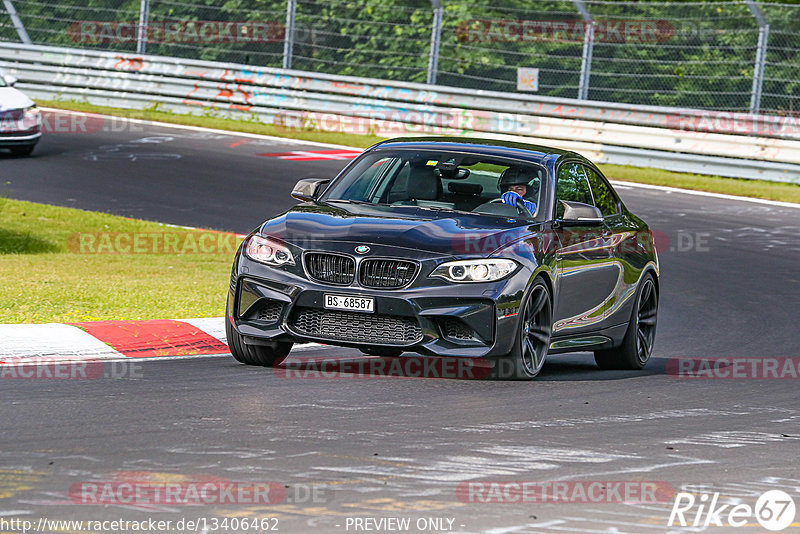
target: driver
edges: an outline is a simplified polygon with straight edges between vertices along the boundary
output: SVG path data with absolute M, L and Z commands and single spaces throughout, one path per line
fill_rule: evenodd
M 538 178 L 536 171 L 529 171 L 514 167 L 510 167 L 503 171 L 498 180 L 498 187 L 501 192 L 501 198 L 504 203 L 511 206 L 517 206 L 518 199 L 522 199 L 525 206 L 532 215 L 536 212 L 536 204 L 524 198 L 528 193 L 531 188 L 530 183 Z

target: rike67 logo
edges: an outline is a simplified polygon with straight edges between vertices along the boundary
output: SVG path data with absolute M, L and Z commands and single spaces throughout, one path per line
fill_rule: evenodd
M 667 526 L 696 527 L 735 527 L 752 526 L 755 521 L 768 531 L 780 531 L 792 525 L 796 514 L 795 502 L 789 494 L 781 490 L 769 490 L 759 496 L 754 506 L 744 503 L 731 503 L 721 504 L 719 492 L 711 494 L 705 493 L 698 495 L 691 493 L 677 492 Z

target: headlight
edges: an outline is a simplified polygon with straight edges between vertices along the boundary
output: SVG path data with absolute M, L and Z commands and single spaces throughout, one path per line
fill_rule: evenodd
M 245 250 L 246 256 L 253 260 L 270 265 L 279 266 L 287 264 L 295 265 L 295 262 L 289 249 L 281 243 L 272 239 L 262 237 L 254 234 L 248 241 Z
M 485 282 L 496 281 L 506 277 L 517 269 L 518 265 L 515 261 L 508 259 L 478 259 L 474 260 L 461 260 L 444 263 L 440 265 L 431 273 L 430 277 L 437 277 L 445 279 L 451 282 Z
M 24 110 L 23 116 L 18 122 L 18 129 L 27 131 L 28 130 L 41 128 L 42 119 L 41 118 L 40 110 L 34 105 Z

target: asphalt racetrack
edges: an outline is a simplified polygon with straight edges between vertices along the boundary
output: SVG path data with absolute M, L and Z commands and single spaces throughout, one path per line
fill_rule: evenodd
M 667 526 L 674 500 L 670 495 L 655 503 L 585 502 L 570 492 L 572 502 L 479 502 L 484 494 L 466 495 L 459 485 L 472 481 L 559 481 L 573 484 L 653 482 L 665 487 L 720 494 L 719 502 L 755 505 L 760 493 L 779 488 L 800 500 L 800 393 L 797 379 L 681 379 L 667 372 L 673 359 L 709 357 L 779 359 L 798 358 L 800 289 L 800 209 L 632 187 L 617 187 L 626 205 L 647 220 L 660 242 L 661 297 L 655 354 L 644 372 L 600 371 L 589 354 L 554 355 L 532 383 L 399 377 L 303 379 L 278 370 L 244 367 L 228 356 L 142 362 L 140 375 L 117 380 L 0 380 L 0 517 L 90 520 L 275 517 L 280 532 L 367 532 L 356 519 L 410 518 L 409 532 L 730 532 L 730 527 L 704 526 L 704 515 L 694 527 Z M 29 160 L 0 156 L 0 181 L 3 196 L 178 224 L 245 232 L 294 203 L 288 195 L 297 178 L 335 175 L 347 160 L 288 160 L 258 154 L 334 150 L 307 144 L 146 125 L 133 131 L 49 134 Z M 287 494 L 279 504 L 227 502 L 198 506 L 90 504 L 74 496 L 81 484 L 132 481 L 208 480 L 279 484 Z M 298 352 L 301 357 L 361 359 L 359 351 L 336 348 L 313 348 Z M 764 532 L 753 515 L 735 532 Z M 685 517 L 693 522 L 699 510 L 696 505 Z M 400 531 L 383 522 L 380 532 Z

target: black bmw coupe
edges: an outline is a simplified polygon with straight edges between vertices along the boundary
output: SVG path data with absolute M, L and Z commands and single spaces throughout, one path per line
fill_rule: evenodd
M 391 356 L 413 351 L 425 355 L 488 359 L 494 378 L 533 378 L 540 372 L 547 354 L 592 350 L 598 366 L 605 369 L 643 369 L 651 355 L 655 336 L 659 290 L 659 263 L 648 226 L 628 210 L 598 168 L 580 155 L 552 148 L 493 140 L 437 137 L 393 139 L 374 145 L 350 163 L 335 179 L 301 179 L 291 195 L 302 203 L 267 221 L 245 239 L 234 260 L 227 303 L 226 332 L 232 356 L 245 364 L 271 366 L 285 357 L 294 343 L 313 342 L 351 347 L 371 355 Z

